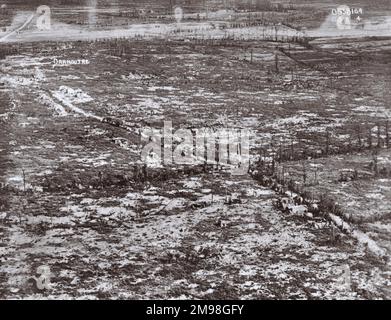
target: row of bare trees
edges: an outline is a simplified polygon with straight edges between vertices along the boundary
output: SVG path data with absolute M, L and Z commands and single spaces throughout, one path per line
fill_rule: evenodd
M 272 140 L 267 146 L 259 151 L 260 160 L 260 164 L 265 167 L 271 168 L 274 173 L 275 163 L 281 163 L 291 161 L 305 160 L 309 158 L 315 159 L 332 155 L 343 154 L 347 154 L 357 152 L 364 150 L 369 150 L 376 151 L 383 148 L 391 148 L 390 133 L 390 128 L 389 121 L 376 123 L 376 126 L 367 126 L 365 131 L 360 124 L 356 126 L 356 137 L 350 136 L 346 144 L 334 138 L 330 130 L 326 130 L 319 142 L 324 147 L 316 148 L 317 143 L 314 140 L 314 147 L 310 149 L 305 143 L 293 136 L 285 142 L 281 141 L 277 142 Z

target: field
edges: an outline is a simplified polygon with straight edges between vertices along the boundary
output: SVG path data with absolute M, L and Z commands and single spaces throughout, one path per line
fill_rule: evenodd
M 190 16 L 179 26 L 161 18 L 163 22 L 140 21 L 139 17 L 106 26 L 102 23 L 87 31 L 64 13 L 56 18 L 70 24 L 63 38 L 58 31 L 43 33 L 29 27 L 14 35 L 4 29 L 0 70 L 0 298 L 141 299 L 166 298 L 201 299 L 390 299 L 391 156 L 389 123 L 391 112 L 389 104 L 391 38 L 382 34 L 323 36 L 309 30 L 307 38 L 292 22 L 283 27 L 277 23 L 291 14 L 293 22 L 299 11 L 292 8 L 291 13 L 282 11 L 252 12 L 260 25 L 248 22 L 246 14 L 238 14 L 234 21 L 223 21 L 225 28 L 213 28 L 213 9 L 200 22 Z M 146 128 L 163 129 L 163 121 L 172 121 L 174 129 L 231 128 L 251 130 L 250 168 L 245 175 L 235 176 L 220 165 L 166 166 L 147 166 L 141 161 L 142 131 Z M 50 290 L 41 291 L 34 286 L 37 266 L 48 265 L 52 273 Z M 303 5 L 306 19 L 301 24 L 317 30 L 310 7 L 324 15 L 323 6 Z M 88 64 L 56 65 L 54 61 L 88 59 Z M 135 30 L 119 29 L 125 24 L 137 24 Z M 110 37 L 114 29 L 120 37 Z

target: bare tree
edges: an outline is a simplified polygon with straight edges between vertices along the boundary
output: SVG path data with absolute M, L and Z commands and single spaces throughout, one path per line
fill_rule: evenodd
M 368 145 L 371 150 L 372 146 L 372 129 L 370 126 L 369 130 L 368 139 Z
M 358 145 L 360 149 L 362 146 L 362 140 L 361 131 L 360 124 L 358 124 L 357 127 Z
M 325 152 L 327 156 L 329 155 L 330 139 L 330 133 L 328 129 L 326 132 L 326 150 Z
M 381 130 L 380 123 L 377 123 L 377 148 L 380 148 L 381 146 Z
M 376 149 L 373 153 L 373 169 L 375 173 L 376 177 L 379 173 L 378 166 L 378 152 Z

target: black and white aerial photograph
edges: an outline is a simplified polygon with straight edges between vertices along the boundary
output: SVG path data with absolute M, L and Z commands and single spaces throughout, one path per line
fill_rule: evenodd
M 212 301 L 309 300 L 391 300 L 391 0 L 0 0 L 0 300 L 159 300 Z M 242 304 L 228 304 L 220 308 L 194 307 L 193 314 L 242 314 Z M 190 310 L 164 309 L 151 305 L 146 314 L 176 316 Z

